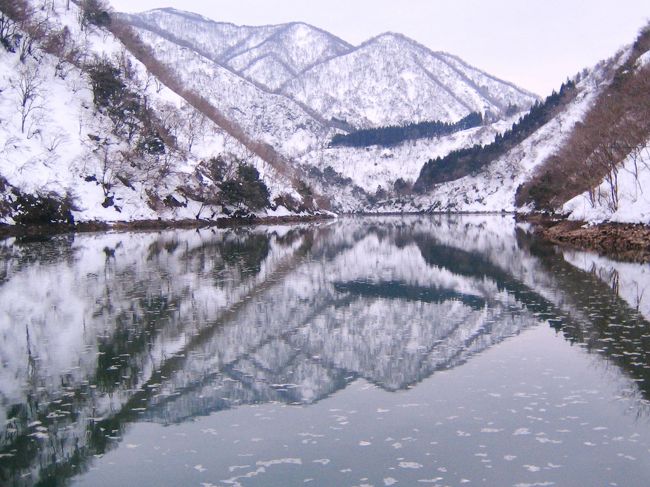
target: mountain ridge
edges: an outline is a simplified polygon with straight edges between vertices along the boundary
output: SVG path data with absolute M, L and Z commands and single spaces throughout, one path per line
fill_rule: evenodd
M 420 48 L 427 50 L 433 54 L 440 55 L 451 58 L 472 69 L 478 71 L 482 74 L 495 80 L 509 85 L 516 89 L 521 90 L 539 99 L 540 95 L 507 80 L 498 77 L 480 68 L 471 65 L 459 56 L 446 51 L 433 49 L 418 41 L 399 32 L 389 30 L 378 34 L 369 38 L 356 46 L 355 45 L 324 29 L 304 21 L 294 21 L 276 24 L 263 24 L 259 25 L 247 24 L 237 24 L 233 22 L 223 21 L 218 21 L 205 16 L 188 11 L 169 7 L 162 7 L 148 10 L 135 14 L 127 14 L 121 13 L 121 15 L 137 16 L 153 12 L 164 12 L 181 16 L 186 17 L 190 19 L 194 17 L 205 22 L 220 25 L 225 25 L 240 28 L 270 28 L 287 27 L 299 25 L 305 26 L 313 30 L 324 33 L 349 47 L 350 51 L 356 50 L 374 41 L 379 38 L 389 36 L 402 38 L 412 44 L 416 45 Z
M 525 110 L 539 98 L 530 92 L 472 66 L 449 53 L 435 51 L 402 34 L 391 32 L 382 33 L 355 46 L 324 30 L 304 22 L 295 22 L 257 26 L 244 26 L 197 17 L 180 10 L 167 8 L 151 10 L 137 14 L 120 14 L 128 23 L 152 31 L 184 47 L 190 48 L 246 79 L 265 91 L 285 96 L 311 110 L 311 115 L 330 125 L 333 120 L 339 120 L 357 128 L 361 128 L 411 122 L 413 112 L 417 121 L 436 120 L 453 122 L 474 111 L 489 112 L 500 118 L 511 103 Z M 369 67 L 363 63 L 366 55 L 378 57 L 384 64 L 400 57 L 408 58 L 410 64 L 403 63 L 392 71 L 384 70 L 385 78 L 377 80 L 380 86 L 369 94 L 362 103 L 350 93 L 337 95 L 331 92 L 320 95 L 323 87 L 335 76 L 335 84 L 341 86 L 341 80 L 369 74 Z M 411 87 L 412 97 L 405 98 L 384 89 L 395 84 L 400 72 L 417 69 L 418 63 L 424 71 L 419 81 L 403 81 L 402 93 Z M 389 114 L 397 112 L 389 101 L 406 102 L 408 108 L 417 100 L 433 100 L 407 113 Z M 199 18 L 201 35 L 191 31 L 187 23 Z M 391 43 L 396 51 L 394 55 L 381 59 L 382 53 Z M 373 104 L 378 106 L 376 113 L 367 114 Z M 434 104 L 452 108 L 435 110 Z M 382 90 L 384 97 L 378 96 L 377 90 Z M 444 70 L 445 76 L 438 73 L 436 69 Z M 354 109 L 365 105 L 365 111 Z M 452 76 L 451 85 L 447 80 L 447 76 Z M 381 106 L 383 97 L 388 105 Z M 366 53 L 377 49 L 380 53 Z M 212 46 L 209 53 L 205 46 Z

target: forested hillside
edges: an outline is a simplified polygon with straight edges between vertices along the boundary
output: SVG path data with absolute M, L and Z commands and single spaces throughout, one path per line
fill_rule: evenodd
M 407 141 L 413 141 L 426 138 L 441 137 L 480 126 L 484 120 L 480 113 L 474 112 L 453 123 L 439 121 L 412 123 L 400 126 L 392 126 L 354 131 L 347 134 L 338 134 L 333 137 L 330 146 L 335 147 L 339 146 L 350 147 L 365 147 L 376 145 L 387 147 L 391 147 Z
M 456 152 L 448 151 L 438 156 L 438 164 L 448 164 L 444 166 L 436 165 L 436 159 L 432 158 L 425 164 L 415 185 L 415 193 L 388 198 L 373 205 L 368 211 L 381 212 L 389 211 L 412 212 L 506 212 L 531 211 L 517 206 L 515 199 L 518 189 L 529 181 L 551 156 L 558 153 L 597 102 L 602 93 L 611 85 L 613 73 L 628 60 L 631 48 L 625 48 L 609 59 L 601 62 L 592 69 L 585 69 L 568 81 L 560 91 L 551 95 L 545 103 L 537 105 L 526 115 L 489 140 L 475 143 L 471 149 L 460 147 Z
M 487 145 L 478 145 L 453 151 L 445 156 L 430 160 L 424 165 L 414 186 L 414 191 L 423 192 L 437 184 L 458 179 L 470 174 L 475 174 L 519 144 L 549 121 L 558 113 L 558 109 L 570 101 L 575 95 L 575 83 L 569 80 L 561 86 L 559 92 L 554 92 L 542 102 L 536 102 L 527 114 L 523 116 L 511 128 L 502 134 L 497 134 L 493 142 Z
M 233 127 L 201 105 L 201 98 L 183 90 L 171 91 L 174 79 L 139 61 L 120 39 L 133 40 L 129 26 L 118 22 L 107 4 L 97 0 L 40 2 L 24 0 L 0 0 L 0 91 L 0 211 L 0 222 L 27 224 L 156 219 L 214 218 L 253 212 L 267 213 L 282 205 L 281 212 L 310 210 L 294 187 L 298 178 L 272 157 L 272 149 L 238 135 Z M 119 32 L 119 40 L 110 32 Z
M 557 210 L 568 200 L 585 192 L 590 192 L 594 204 L 604 197 L 615 211 L 618 206 L 619 176 L 627 170 L 621 166 L 627 158 L 631 159 L 633 172 L 637 180 L 642 169 L 647 169 L 647 155 L 650 133 L 650 27 L 642 31 L 630 50 L 625 61 L 614 69 L 610 75 L 611 83 L 602 92 L 582 123 L 577 126 L 566 144 L 541 167 L 530 181 L 521 186 L 517 193 L 517 205 L 531 205 L 536 209 Z M 604 179 L 608 194 L 597 193 L 596 189 Z

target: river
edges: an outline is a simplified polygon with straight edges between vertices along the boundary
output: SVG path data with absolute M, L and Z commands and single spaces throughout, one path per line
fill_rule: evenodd
M 508 216 L 453 216 L 344 218 L 321 223 L 155 232 L 114 232 L 0 241 L 0 484 L 10 486 L 51 485 L 95 486 L 417 486 L 650 486 L 650 266 L 617 262 L 588 253 L 558 249 L 541 241 Z

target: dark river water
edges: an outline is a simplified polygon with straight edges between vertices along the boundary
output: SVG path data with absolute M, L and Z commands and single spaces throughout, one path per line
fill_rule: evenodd
M 621 263 L 578 251 L 562 251 L 538 241 L 508 216 L 352 218 L 317 224 L 212 230 L 93 234 L 0 242 L 0 485 L 5 486 L 324 486 L 650 486 L 650 266 Z

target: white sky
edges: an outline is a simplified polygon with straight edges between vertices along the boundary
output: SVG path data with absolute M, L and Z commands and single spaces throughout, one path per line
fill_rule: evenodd
M 650 21 L 650 0 L 333 0 L 109 0 L 117 11 L 134 12 L 169 6 L 202 14 L 215 20 L 248 25 L 258 25 L 302 21 L 324 29 L 355 45 L 385 31 L 400 32 L 433 49 L 449 52 L 494 75 L 544 96 L 578 71 L 614 54 L 616 50 L 634 40 L 640 28 Z

